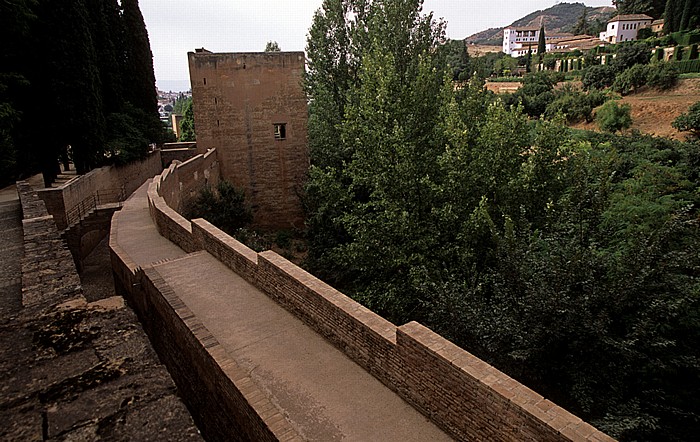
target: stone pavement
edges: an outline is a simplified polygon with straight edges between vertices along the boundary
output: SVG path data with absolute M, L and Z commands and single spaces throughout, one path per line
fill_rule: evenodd
M 80 291 L 63 293 L 69 298 L 22 307 L 21 266 L 48 274 L 53 268 L 38 265 L 45 256 L 25 250 L 23 239 L 22 216 L 15 186 L 0 190 L 0 310 L 0 441 L 112 440 L 117 441 L 139 441 L 154 440 L 193 441 L 202 440 L 186 408 L 177 395 L 175 386 L 167 371 L 159 361 L 135 315 L 112 290 L 104 290 L 89 303 Z M 61 247 L 58 237 L 37 245 L 43 247 Z
M 155 262 L 154 268 L 225 349 L 271 399 L 305 439 L 323 441 L 344 440 L 357 441 L 432 441 L 451 440 L 444 433 L 390 390 L 296 318 L 206 252 L 187 254 L 158 235 L 154 225 L 146 226 L 149 219 L 146 189 L 143 185 L 125 204 L 121 214 L 117 236 L 119 245 L 137 265 L 144 267 Z

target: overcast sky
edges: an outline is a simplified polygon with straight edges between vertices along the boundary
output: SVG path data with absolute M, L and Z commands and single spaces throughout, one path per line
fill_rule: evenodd
M 154 59 L 154 66 L 158 88 L 164 90 L 186 90 L 190 87 L 186 52 L 202 47 L 215 52 L 236 52 L 263 51 L 267 41 L 277 41 L 283 51 L 301 51 L 305 49 L 307 33 L 311 23 L 314 11 L 320 7 L 323 0 L 140 0 L 140 5 L 147 27 Z M 449 38 L 462 39 L 474 33 L 493 27 L 503 27 L 532 12 L 550 7 L 560 1 L 547 0 L 424 0 L 424 11 L 433 11 L 435 16 L 444 18 L 448 22 L 447 32 Z M 582 0 L 587 6 L 612 6 L 612 0 Z

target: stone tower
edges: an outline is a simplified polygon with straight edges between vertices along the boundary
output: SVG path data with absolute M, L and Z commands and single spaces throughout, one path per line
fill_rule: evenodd
M 300 191 L 309 166 L 307 138 L 307 104 L 302 85 L 305 57 L 303 52 L 233 53 L 212 53 L 202 48 L 188 54 L 198 151 L 202 153 L 216 147 L 223 178 L 246 190 L 246 199 L 252 205 L 255 225 L 264 228 L 279 228 L 302 227 L 303 219 Z

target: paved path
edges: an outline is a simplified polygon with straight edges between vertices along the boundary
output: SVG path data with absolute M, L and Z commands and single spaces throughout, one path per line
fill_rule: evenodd
M 171 259 L 154 266 L 178 295 L 232 356 L 271 398 L 303 436 L 310 440 L 328 441 L 339 440 L 366 441 L 433 441 L 450 440 L 445 434 L 390 390 L 296 318 L 206 252 L 187 254 L 158 235 L 152 223 L 149 228 L 144 220 L 150 219 L 143 185 L 125 205 L 119 222 L 118 243 L 137 264 L 143 266 L 165 259 Z
M 22 222 L 22 213 L 15 186 L 13 185 L 0 190 L 0 303 L 0 324 L 4 323 L 21 311 L 21 260 L 24 254 Z

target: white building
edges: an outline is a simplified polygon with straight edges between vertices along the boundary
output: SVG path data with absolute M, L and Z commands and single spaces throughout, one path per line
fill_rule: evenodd
M 512 27 L 504 29 L 503 46 L 503 52 L 514 57 L 525 56 L 531 49 L 533 54 L 537 53 L 540 29 L 539 27 L 527 27 L 517 28 Z M 562 33 L 549 35 L 545 31 L 545 40 L 548 52 L 551 49 L 557 40 L 573 37 L 573 34 Z
M 650 26 L 653 20 L 652 17 L 642 14 L 632 14 L 630 15 L 619 15 L 613 18 L 608 22 L 606 31 L 600 33 L 600 40 L 610 43 L 617 43 L 625 41 L 631 41 L 636 40 L 639 29 Z

